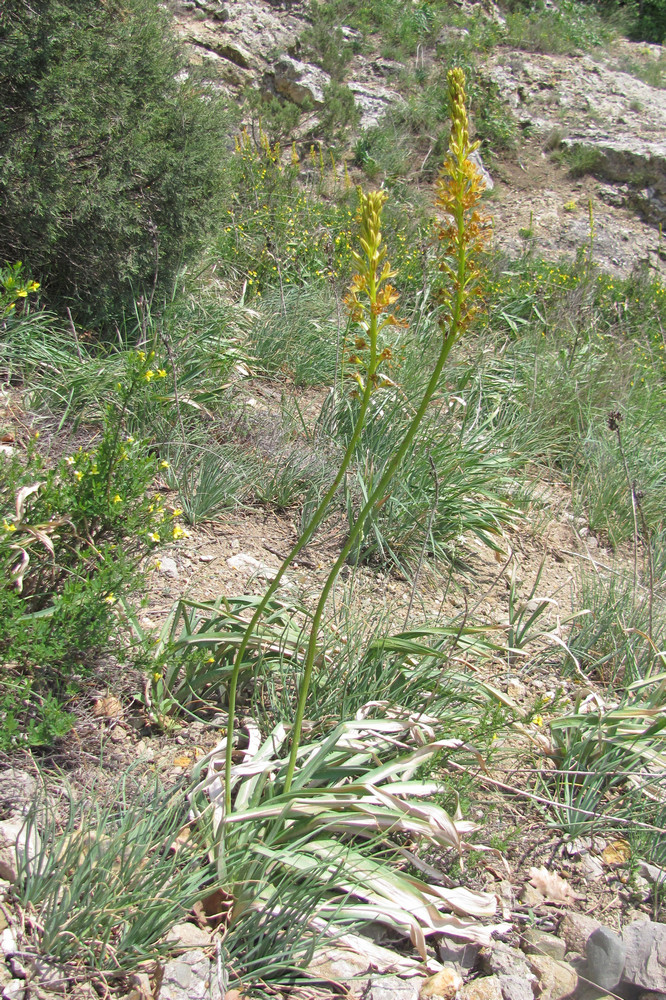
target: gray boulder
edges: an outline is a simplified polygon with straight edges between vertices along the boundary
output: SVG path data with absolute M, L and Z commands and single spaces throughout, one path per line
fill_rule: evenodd
M 612 989 L 620 982 L 625 964 L 626 946 L 622 938 L 611 930 L 602 926 L 593 932 L 588 939 L 586 947 L 587 967 L 587 978 L 596 985 L 604 989 Z
M 623 940 L 626 951 L 626 959 L 622 981 L 633 986 L 660 992 L 666 992 L 666 924 L 647 920 L 634 922 L 623 930 Z

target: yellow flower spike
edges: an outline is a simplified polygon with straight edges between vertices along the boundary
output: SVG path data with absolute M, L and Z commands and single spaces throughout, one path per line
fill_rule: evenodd
M 479 170 L 470 157 L 480 144 L 470 142 L 466 108 L 465 77 L 461 68 L 453 68 L 448 74 L 451 126 L 449 149 L 436 184 L 436 204 L 449 217 L 447 222 L 439 227 L 439 239 L 444 243 L 446 257 L 454 259 L 450 265 L 445 258 L 440 264 L 440 271 L 448 278 L 447 287 L 440 292 L 439 298 L 444 307 L 440 319 L 441 329 L 451 331 L 445 335 L 457 341 L 468 326 L 477 310 L 472 300 L 479 294 L 479 272 L 476 259 L 489 238 L 489 222 L 479 212 L 478 205 L 485 186 Z
M 358 191 L 359 203 L 357 221 L 360 229 L 359 240 L 363 253 L 353 252 L 353 258 L 360 271 L 354 275 L 344 302 L 349 310 L 351 321 L 359 326 L 365 336 L 359 334 L 355 338 L 353 349 L 348 349 L 347 363 L 363 370 L 368 379 L 362 378 L 359 370 L 349 373 L 362 391 L 368 383 L 374 388 L 389 384 L 377 378 L 377 371 L 381 363 L 391 360 L 392 354 L 391 348 L 378 345 L 378 334 L 387 326 L 405 325 L 392 314 L 387 314 L 380 323 L 379 319 L 398 299 L 398 293 L 388 282 L 394 273 L 385 257 L 386 252 L 382 244 L 381 222 L 382 212 L 387 196 L 385 191 L 373 191 L 366 194 L 359 187 Z M 355 352 L 364 352 L 362 357 Z

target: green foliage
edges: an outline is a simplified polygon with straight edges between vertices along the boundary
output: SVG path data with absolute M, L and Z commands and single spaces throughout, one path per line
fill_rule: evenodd
M 661 44 L 666 40 L 666 0 L 587 0 L 612 18 L 617 18 L 620 22 L 625 33 L 635 41 L 646 41 Z
M 590 174 L 594 175 L 598 172 L 603 161 L 603 156 L 596 148 L 579 144 L 565 147 L 560 156 L 568 166 L 570 174 L 573 178 L 577 178 Z
M 383 54 L 391 57 L 412 55 L 419 44 L 433 37 L 442 22 L 446 8 L 443 3 L 424 1 L 406 6 L 398 0 L 368 0 L 360 5 L 346 0 L 328 0 L 311 6 L 314 20 L 314 30 L 321 33 L 326 25 L 335 26 L 344 25 L 353 27 L 365 33 L 380 32 L 383 40 Z
M 140 583 L 139 562 L 155 543 L 185 534 L 172 513 L 165 510 L 159 497 L 148 493 L 160 463 L 143 444 L 125 433 L 124 420 L 130 399 L 153 380 L 150 358 L 140 351 L 129 358 L 124 381 L 118 384 L 116 399 L 109 403 L 99 442 L 92 448 L 81 447 L 49 468 L 32 439 L 25 458 L 3 459 L 0 468 L 0 562 L 4 583 L 0 595 L 0 650 L 5 663 L 0 691 L 4 717 L 2 731 L 3 748 L 48 741 L 65 728 L 66 722 L 55 702 L 71 693 L 69 682 L 92 669 L 99 653 L 122 653 L 117 633 L 116 605 Z
M 282 305 L 291 286 L 343 282 L 349 279 L 353 270 L 352 247 L 354 220 L 352 184 L 345 178 L 344 165 L 338 165 L 330 155 L 312 145 L 300 160 L 287 164 L 282 162 L 279 148 L 272 147 L 263 132 L 256 145 L 247 132 L 242 132 L 230 167 L 235 173 L 235 195 L 227 214 L 227 220 L 214 248 L 219 274 L 233 280 L 238 287 L 245 283 L 245 296 L 257 302 L 269 286 L 280 290 L 282 317 L 287 311 Z M 422 286 L 424 261 L 420 244 L 428 227 L 410 205 L 397 205 L 386 213 L 385 237 L 406 298 L 411 300 Z M 266 310 L 274 323 L 280 321 L 286 339 L 292 339 L 289 321 L 283 323 L 274 310 Z M 307 184 L 297 185 L 298 173 Z
M 219 151 L 225 140 L 228 117 L 217 99 L 203 90 L 192 77 L 183 80 L 184 63 L 168 25 L 167 16 L 155 0 L 113 0 L 102 5 L 91 0 L 44 0 L 28 6 L 21 0 L 7 0 L 0 11 L 0 87 L 5 96 L 0 121 L 0 260 L 23 260 L 32 273 L 39 276 L 45 301 L 70 307 L 83 320 L 94 323 L 118 317 L 142 290 L 168 289 L 177 270 L 215 224 L 225 161 Z
M 649 531 L 660 531 L 664 524 L 661 498 L 666 480 L 666 412 L 663 328 L 666 317 L 666 290 L 659 281 L 641 273 L 622 280 L 571 263 L 552 265 L 530 257 L 511 264 L 491 287 L 492 341 L 495 345 L 503 323 L 509 341 L 503 351 L 479 361 L 472 378 L 466 404 L 492 416 L 495 432 L 509 431 L 512 452 L 547 465 L 572 483 L 576 503 L 586 511 L 591 527 L 617 544 L 633 535 L 634 525 L 630 491 L 615 437 L 606 426 L 609 412 L 618 410 L 624 415 L 623 434 L 630 472 L 643 496 L 641 503 Z
M 16 317 L 18 304 L 20 313 L 25 308 L 28 301 L 28 295 L 36 292 L 39 288 L 39 284 L 34 281 L 29 281 L 25 275 L 22 263 L 20 261 L 13 265 L 8 265 L 4 268 L 0 268 L 0 320 L 5 328 L 9 319 Z
M 312 0 L 309 11 L 311 23 L 303 32 L 299 40 L 302 50 L 301 55 L 307 61 L 313 62 L 328 72 L 334 81 L 341 82 L 344 78 L 346 68 L 355 52 L 359 47 L 358 43 L 347 41 L 341 29 L 340 24 L 336 22 L 330 5 Z
M 561 0 L 555 5 L 548 5 L 541 0 L 510 0 L 507 18 L 507 41 L 509 45 L 529 51 L 557 54 L 573 55 L 610 42 L 614 33 L 611 25 L 595 8 L 595 3 L 587 4 L 572 0 Z
M 361 114 L 356 105 L 352 91 L 346 86 L 333 80 L 324 90 L 324 108 L 319 114 L 321 134 L 326 141 L 336 144 L 340 144 L 348 133 L 356 128 L 360 120 Z
M 190 803 L 185 790 L 178 787 L 166 791 L 157 786 L 141 788 L 137 778 L 133 789 L 127 775 L 117 787 L 86 795 L 84 804 L 71 795 L 68 803 L 61 798 L 57 816 L 49 800 L 37 803 L 27 822 L 29 835 L 39 826 L 38 847 L 34 857 L 24 856 L 16 888 L 18 901 L 37 915 L 27 945 L 58 963 L 78 965 L 79 971 L 105 973 L 110 976 L 136 969 L 138 962 L 170 951 L 163 938 L 174 924 L 183 920 L 196 902 L 211 892 L 215 885 L 215 867 L 204 850 L 205 821 L 200 819 L 197 838 L 177 838 L 187 826 Z
M 403 572 L 413 571 L 421 550 L 441 558 L 450 555 L 451 543 L 469 531 L 492 548 L 502 525 L 516 521 L 515 498 L 507 473 L 510 467 L 495 436 L 495 450 L 487 449 L 487 427 L 470 427 L 454 401 L 459 395 L 454 388 L 450 398 L 433 409 L 391 489 L 368 517 L 350 561 L 394 566 Z M 353 524 L 359 507 L 365 503 L 394 451 L 412 412 L 412 399 L 418 398 L 418 380 L 402 382 L 400 392 L 384 393 L 381 403 L 371 409 L 357 452 L 353 474 L 348 477 L 345 484 L 348 519 Z M 336 409 L 326 414 L 325 422 L 341 443 L 346 443 L 352 428 L 355 405 L 342 401 Z
M 302 111 L 307 109 L 278 96 L 265 93 L 255 87 L 248 86 L 244 93 L 245 104 L 251 115 L 250 131 L 253 135 L 260 132 L 264 132 L 273 144 L 285 141 L 293 134 L 299 123 Z
M 472 42 L 464 40 L 438 46 L 438 59 L 433 69 L 428 71 L 419 68 L 409 75 L 405 70 L 404 84 L 407 100 L 389 111 L 379 123 L 361 134 L 354 147 L 355 161 L 370 180 L 381 179 L 388 184 L 417 172 L 427 179 L 433 178 L 446 149 L 449 137 L 449 111 L 446 72 L 451 64 L 461 66 L 465 71 L 473 124 L 476 136 L 482 143 L 485 156 L 511 149 L 515 146 L 518 130 L 514 116 L 500 96 L 497 84 L 478 70 Z

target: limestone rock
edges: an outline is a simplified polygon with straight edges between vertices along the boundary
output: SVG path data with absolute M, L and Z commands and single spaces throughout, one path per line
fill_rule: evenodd
M 443 964 L 453 966 L 460 972 L 468 972 L 475 968 L 479 957 L 480 947 L 472 943 L 459 941 L 442 935 L 437 945 L 439 959 Z
M 23 816 L 15 816 L 0 822 L 0 878 L 14 883 L 18 876 L 18 858 L 33 858 L 39 849 L 39 838 L 33 826 L 29 831 L 25 829 Z
M 421 987 L 419 994 L 419 1000 L 454 1000 L 458 990 L 463 986 L 463 981 L 456 969 L 444 967 L 442 970 L 425 980 Z
M 0 810 L 8 812 L 12 815 L 26 815 L 37 793 L 37 781 L 30 773 L 22 769 L 10 767 L 0 773 Z
M 564 962 L 555 960 L 546 955 L 532 955 L 529 963 L 539 982 L 541 1000 L 562 1000 L 572 994 L 578 985 L 578 975 L 571 966 Z
M 527 955 L 545 955 L 555 960 L 563 960 L 566 952 L 566 946 L 564 941 L 557 936 L 545 933 L 534 928 L 527 928 L 523 935 L 523 948 Z
M 627 185 L 629 194 L 622 192 L 620 197 L 654 225 L 666 220 L 666 94 L 631 75 L 585 57 L 532 54 L 510 59 L 493 55 L 489 57 L 487 70 L 502 95 L 522 122 L 546 135 L 556 129 L 564 132 L 559 141 L 561 145 L 587 161 L 587 170 L 597 178 L 615 185 Z M 640 114 L 631 111 L 632 107 L 640 107 Z
M 503 1000 L 533 1000 L 534 994 L 531 983 L 525 980 L 522 975 L 511 974 L 513 975 L 500 975 L 498 979 Z
M 536 983 L 536 978 L 529 968 L 525 956 L 521 951 L 502 942 L 495 942 L 491 948 L 485 949 L 481 952 L 484 969 L 488 972 L 500 976 L 522 976 L 528 984 Z
M 2 992 L 3 1000 L 22 1000 L 27 994 L 27 987 L 24 980 L 16 979 L 12 979 L 3 987 Z
M 175 29 L 189 48 L 196 61 L 204 61 L 233 86 L 242 87 L 268 70 L 274 53 L 292 51 L 306 22 L 285 11 L 275 10 L 267 0 L 246 0 L 242 3 L 219 4 L 216 0 L 197 0 L 193 3 L 182 0 L 170 0 Z
M 403 98 L 396 92 L 380 85 L 376 84 L 369 80 L 359 81 L 352 80 L 347 84 L 354 97 L 355 103 L 361 115 L 360 122 L 360 128 L 365 129 L 376 126 L 388 111 L 399 104 L 403 103 Z
M 370 967 L 370 963 L 368 959 L 350 949 L 335 947 L 329 947 L 315 954 L 307 970 L 310 974 L 318 979 L 345 982 L 367 973 Z
M 159 570 L 160 574 L 172 579 L 178 579 L 179 575 L 178 567 L 176 561 L 170 557 L 163 557 L 160 559 Z
M 274 88 L 276 92 L 299 106 L 308 105 L 321 108 L 325 103 L 324 91 L 331 81 L 330 75 L 320 68 L 311 64 L 304 63 L 287 55 L 282 55 L 273 65 L 271 73 Z
M 277 569 L 265 563 L 246 553 L 239 553 L 236 555 L 232 556 L 227 559 L 227 563 L 230 567 L 239 571 L 265 579 L 273 579 L 277 573 Z
M 474 980 L 464 985 L 458 994 L 459 1000 L 503 1000 L 500 984 L 500 980 L 495 975 Z
M 159 991 L 159 1000 L 221 1000 L 222 994 L 214 964 L 201 949 L 195 949 L 179 958 L 167 962 L 163 968 L 161 984 Z
M 497 975 L 503 1000 L 533 1000 L 533 987 L 538 981 L 529 967 L 523 953 L 519 950 L 501 942 L 493 943 L 492 948 L 484 949 L 481 954 L 485 971 Z
M 646 920 L 634 922 L 624 929 L 622 938 L 626 951 L 626 961 L 621 982 L 655 991 L 666 992 L 666 924 Z
M 373 975 L 369 982 L 369 989 L 362 994 L 369 1000 L 418 1000 L 421 979 L 413 978 L 403 978 L 393 975 L 383 976 Z
M 207 932 L 191 922 L 183 922 L 173 926 L 166 937 L 166 943 L 177 949 L 200 948 L 209 946 L 211 942 L 210 936 Z
M 566 912 L 557 932 L 565 941 L 567 952 L 572 952 L 582 955 L 586 954 L 587 940 L 593 932 L 602 926 L 600 922 L 584 914 L 573 912 Z

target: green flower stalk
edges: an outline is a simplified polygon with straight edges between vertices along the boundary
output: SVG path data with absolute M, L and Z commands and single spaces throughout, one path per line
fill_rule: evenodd
M 231 811 L 231 774 L 237 686 L 243 659 L 254 630 L 270 599 L 277 589 L 288 567 L 308 543 L 319 526 L 348 469 L 360 437 L 372 393 L 383 381 L 380 371 L 382 363 L 390 357 L 390 349 L 379 346 L 379 334 L 389 324 L 398 324 L 398 320 L 387 310 L 396 302 L 397 294 L 389 282 L 392 273 L 381 244 L 381 214 L 387 195 L 379 190 L 364 195 L 359 188 L 359 208 L 357 218 L 361 228 L 360 240 L 362 253 L 353 255 L 360 272 L 354 276 L 346 301 L 352 320 L 363 332 L 355 340 L 354 349 L 346 360 L 352 369 L 351 376 L 357 384 L 361 401 L 354 429 L 334 480 L 307 527 L 283 563 L 249 622 L 236 654 L 229 683 L 228 700 L 229 717 L 225 755 L 225 810 Z M 316 643 L 321 614 L 311 636 L 307 656 L 311 659 L 308 684 L 314 658 L 309 651 Z M 293 731 L 300 733 L 300 723 Z
M 466 104 L 464 72 L 456 67 L 448 73 L 448 82 L 452 124 L 449 149 L 437 182 L 437 204 L 449 218 L 439 229 L 439 238 L 445 248 L 445 256 L 439 268 L 448 280 L 439 296 L 442 306 L 440 321 L 443 336 L 438 357 L 422 399 L 401 443 L 387 464 L 379 481 L 362 509 L 325 583 L 313 616 L 300 688 L 284 791 L 290 790 L 296 766 L 309 687 L 316 655 L 318 635 L 327 601 L 336 579 L 362 531 L 364 523 L 371 512 L 385 497 L 390 483 L 408 450 L 412 445 L 438 385 L 449 353 L 471 322 L 476 311 L 475 299 L 479 292 L 479 273 L 477 258 L 486 241 L 489 230 L 478 209 L 484 185 L 479 171 L 469 157 L 479 145 L 470 143 Z M 387 283 L 391 273 L 388 264 L 383 264 L 379 284 L 361 269 L 354 279 L 346 301 L 353 322 L 361 323 L 370 338 L 371 361 L 377 358 L 377 333 L 385 324 L 397 322 L 394 316 L 388 316 L 378 325 L 378 318 L 397 299 L 397 292 Z M 386 199 L 384 193 L 374 192 L 361 197 L 360 219 L 361 227 L 360 243 L 364 254 L 355 257 L 359 265 L 367 263 L 375 276 L 382 262 L 381 239 L 381 207 Z M 368 385 L 377 383 L 376 369 L 369 363 L 367 383 L 359 382 L 366 400 Z

